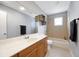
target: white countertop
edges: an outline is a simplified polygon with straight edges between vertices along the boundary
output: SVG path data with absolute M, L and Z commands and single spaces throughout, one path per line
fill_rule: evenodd
M 26 35 L 23 36 L 12 38 L 1 40 L 0 41 L 0 57 L 7 57 L 11 56 L 24 49 L 30 46 L 40 40 L 46 37 L 47 36 L 43 34 L 39 34 L 38 33 L 34 34 Z M 29 39 L 25 39 L 24 40 L 25 36 L 29 36 Z

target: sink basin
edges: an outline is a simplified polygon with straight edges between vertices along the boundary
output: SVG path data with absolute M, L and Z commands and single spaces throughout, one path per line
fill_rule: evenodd
M 38 37 L 36 36 L 25 36 L 24 39 L 38 39 Z

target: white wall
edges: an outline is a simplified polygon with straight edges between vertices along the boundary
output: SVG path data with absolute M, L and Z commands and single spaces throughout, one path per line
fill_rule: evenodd
M 35 30 L 39 33 L 46 34 L 46 25 L 41 25 L 41 23 L 40 22 L 36 22 L 36 29 L 38 30 Z
M 35 19 L 28 15 L 23 14 L 17 11 L 2 5 L 0 5 L 0 10 L 3 10 L 7 12 L 7 30 L 8 34 L 7 32 L 8 36 L 9 37 L 13 37 L 21 35 L 20 34 L 20 29 L 19 25 L 26 25 L 27 27 L 26 31 L 27 29 L 27 34 L 34 33 L 35 27 Z
M 79 18 L 79 2 L 78 1 L 75 2 L 75 1 L 74 2 L 71 2 L 70 6 L 68 11 L 68 29 L 69 29 L 69 32 L 70 32 L 70 21 L 72 21 L 73 19 Z M 70 41 L 70 43 L 72 48 L 72 50 L 74 54 L 74 56 L 79 56 L 79 42 L 77 44 L 73 42 Z M 79 28 L 79 24 L 78 24 L 78 28 Z M 78 29 L 78 32 L 79 32 L 79 29 Z M 70 33 L 69 33 L 69 36 L 70 36 Z M 79 36 L 79 33 L 78 33 L 78 36 Z M 78 40 L 79 40 L 79 37 L 78 37 Z M 79 23 L 79 22 L 78 23 Z

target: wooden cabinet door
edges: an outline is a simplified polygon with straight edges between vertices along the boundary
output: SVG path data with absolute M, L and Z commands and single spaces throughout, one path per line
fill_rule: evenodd
M 44 53 L 46 56 L 46 54 L 48 50 L 47 38 L 45 38 L 44 41 Z
M 25 49 L 19 53 L 19 57 L 27 57 L 28 54 L 32 52 L 32 49 L 28 48 L 29 49 Z
M 33 45 L 23 50 L 19 53 L 19 57 L 28 57 L 29 54 L 35 49 L 36 49 L 36 44 L 33 44 Z
M 37 52 L 36 54 L 37 50 L 36 47 L 32 52 L 27 55 L 27 57 L 37 57 Z
M 37 53 L 38 57 L 40 57 L 44 56 L 44 45 L 43 41 L 40 41 L 37 47 L 38 49 L 37 48 Z
M 38 46 L 37 55 L 40 57 L 42 57 L 46 55 L 48 47 L 47 49 L 47 38 L 44 38 L 44 39 L 38 42 Z

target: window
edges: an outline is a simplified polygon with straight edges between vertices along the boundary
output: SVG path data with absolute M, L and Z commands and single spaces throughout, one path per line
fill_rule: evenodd
M 59 18 L 54 18 L 54 25 L 57 26 L 62 26 L 63 24 L 63 17 L 57 17 Z

